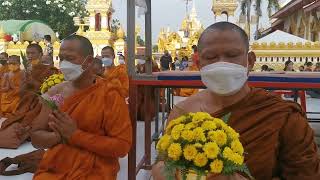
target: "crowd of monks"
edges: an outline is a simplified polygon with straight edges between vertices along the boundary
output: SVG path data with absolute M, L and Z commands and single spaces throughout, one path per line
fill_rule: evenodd
M 96 180 L 116 180 L 119 169 L 119 158 L 126 156 L 132 146 L 132 130 L 128 107 L 129 89 L 129 78 L 127 72 L 126 62 L 123 56 L 118 57 L 120 65 L 115 66 L 115 53 L 112 47 L 108 46 L 102 49 L 101 56 L 94 56 L 92 44 L 87 38 L 77 35 L 71 35 L 62 41 L 59 53 L 60 62 L 59 69 L 55 68 L 52 57 L 42 53 L 41 47 L 36 44 L 30 44 L 26 50 L 26 57 L 10 56 L 5 53 L 0 53 L 1 111 L 0 148 L 18 148 L 24 141 L 30 141 L 35 148 L 40 149 L 40 153 L 34 153 L 24 156 L 38 160 L 34 167 L 23 169 L 33 169 L 34 180 L 66 180 L 73 179 Z M 284 100 L 280 97 L 264 90 L 249 87 L 247 81 L 249 71 L 253 68 L 255 60 L 255 54 L 249 51 L 249 44 L 247 35 L 239 26 L 226 22 L 221 22 L 209 26 L 200 37 L 197 57 L 201 60 L 189 66 L 189 71 L 200 70 L 202 80 L 207 89 L 202 91 L 187 89 L 181 89 L 178 93 L 190 97 L 179 103 L 171 110 L 168 121 L 179 117 L 182 112 L 207 112 L 216 117 L 221 117 L 230 113 L 229 125 L 238 132 L 246 153 L 245 161 L 253 177 L 259 180 L 285 179 L 294 180 L 320 180 L 320 161 L 313 131 L 308 124 L 306 115 L 298 104 Z M 44 94 L 40 94 L 40 86 L 49 77 L 54 74 L 64 74 L 65 81 L 52 87 Z M 18 168 L 23 168 L 27 164 L 24 157 L 14 161 L 7 158 L 0 161 L 0 175 L 4 173 L 11 162 L 18 163 Z M 145 97 L 143 88 L 138 91 L 138 114 L 142 118 L 144 103 L 148 101 L 155 102 L 155 97 Z M 248 179 L 240 172 L 230 176 L 216 175 L 209 175 L 207 179 L 216 180 L 233 179 L 237 180 Z M 152 173 L 155 180 L 164 180 L 163 172 L 164 162 L 157 162 L 153 167 Z M 48 105 L 48 100 L 60 99 L 56 109 Z M 137 69 L 138 73 L 145 73 L 144 63 L 138 63 Z M 154 63 L 152 71 L 160 71 Z M 164 93 L 159 94 L 164 97 Z

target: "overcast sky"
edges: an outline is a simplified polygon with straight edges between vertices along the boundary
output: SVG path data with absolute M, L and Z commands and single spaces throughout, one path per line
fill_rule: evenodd
M 169 26 L 173 30 L 177 30 L 180 28 L 182 20 L 186 15 L 186 7 L 185 0 L 152 0 L 152 28 L 153 42 L 154 44 L 157 40 L 160 28 Z M 213 14 L 211 10 L 212 4 L 212 0 L 195 0 L 196 9 L 198 14 L 198 18 L 205 27 L 211 24 L 213 19 Z M 113 6 L 115 10 L 114 17 L 120 20 L 124 28 L 126 28 L 126 4 L 127 0 L 113 0 Z M 141 26 L 142 30 L 141 34 L 145 33 L 144 32 L 143 24 L 144 22 L 144 17 L 143 16 L 136 18 L 136 22 Z M 189 8 L 190 12 L 192 7 L 192 3 L 190 3 Z
M 160 29 L 160 28 L 165 27 L 170 27 L 170 29 L 176 31 L 180 29 L 181 23 L 183 19 L 186 15 L 186 7 L 185 0 L 152 0 L 152 33 L 153 43 L 156 43 Z M 212 5 L 213 0 L 192 0 L 195 1 L 195 4 L 198 15 L 198 18 L 202 24 L 206 27 L 213 23 L 213 12 L 211 11 Z M 126 4 L 127 0 L 113 0 L 113 7 L 115 10 L 114 17 L 119 19 L 126 31 Z M 141 29 L 142 29 L 141 36 L 144 37 L 144 18 L 142 15 L 140 18 L 136 16 L 136 23 L 140 25 Z M 281 6 L 282 5 L 287 4 L 290 0 L 279 0 Z M 189 11 L 191 11 L 192 5 L 192 1 L 189 5 Z

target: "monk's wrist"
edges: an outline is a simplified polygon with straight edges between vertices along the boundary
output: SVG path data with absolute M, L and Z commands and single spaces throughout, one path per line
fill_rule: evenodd
M 69 144 L 78 145 L 80 144 L 79 140 L 81 140 L 78 138 L 81 138 L 81 133 L 82 135 L 83 131 L 79 129 L 75 130 L 73 134 L 71 136 L 67 141 Z

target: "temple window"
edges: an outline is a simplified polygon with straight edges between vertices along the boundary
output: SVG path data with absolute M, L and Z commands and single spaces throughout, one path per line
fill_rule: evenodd
M 221 13 L 221 20 L 224 21 L 228 21 L 229 15 L 228 17 L 228 12 L 224 11 Z
M 98 12 L 95 16 L 95 31 L 101 31 L 101 14 L 99 13 Z

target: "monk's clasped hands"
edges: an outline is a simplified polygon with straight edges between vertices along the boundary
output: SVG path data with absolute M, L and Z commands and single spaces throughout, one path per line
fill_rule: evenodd
M 69 140 L 71 137 L 75 132 L 78 129 L 77 126 L 76 122 L 72 119 L 65 113 L 64 113 L 57 110 L 55 111 L 53 111 L 53 113 L 49 115 L 50 119 L 49 125 L 52 130 L 60 134 L 65 140 Z

